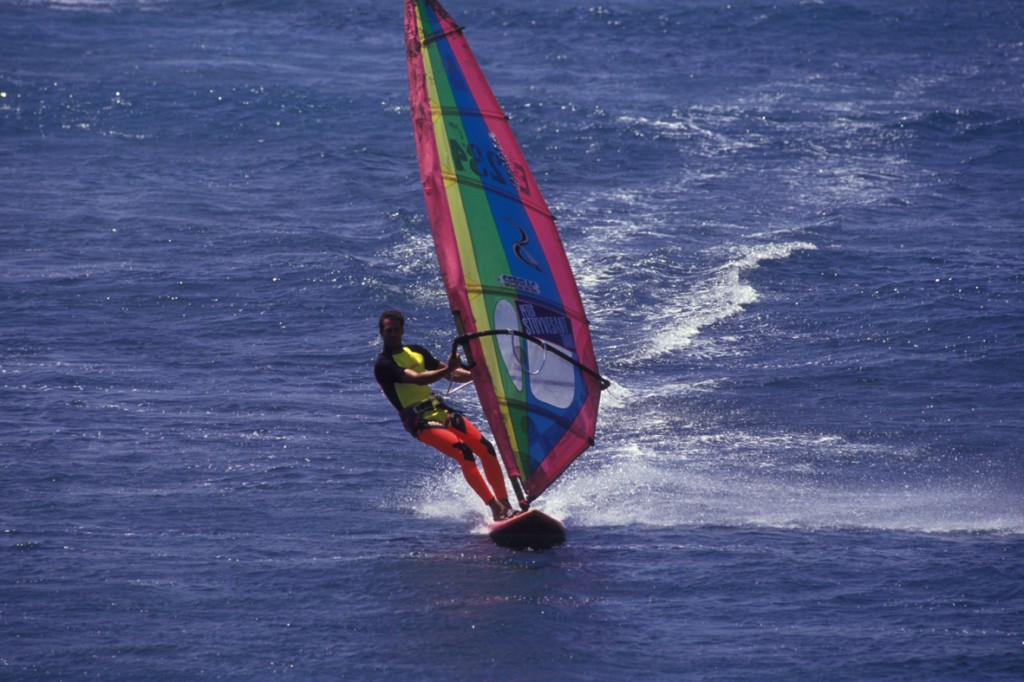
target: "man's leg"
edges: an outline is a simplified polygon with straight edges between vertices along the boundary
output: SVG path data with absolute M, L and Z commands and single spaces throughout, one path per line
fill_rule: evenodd
M 451 417 L 450 425 L 463 434 L 463 440 L 480 458 L 487 481 L 496 498 L 506 507 L 511 509 L 508 499 L 508 494 L 504 474 L 493 446 L 470 421 L 461 415 L 456 414 Z
M 471 448 L 462 439 L 461 434 L 452 431 L 448 428 L 434 427 L 419 430 L 416 436 L 419 440 L 433 447 L 444 454 L 454 459 L 459 464 L 465 479 L 469 485 L 485 504 L 489 503 L 495 496 L 482 477 L 476 465 Z

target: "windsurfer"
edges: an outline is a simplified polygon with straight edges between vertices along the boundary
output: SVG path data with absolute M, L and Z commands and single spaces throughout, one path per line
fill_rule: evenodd
M 429 385 L 443 378 L 462 383 L 471 381 L 471 372 L 461 365 L 458 354 L 453 352 L 446 363 L 441 362 L 422 346 L 403 344 L 404 316 L 399 310 L 387 310 L 379 316 L 379 331 L 383 341 L 383 348 L 375 363 L 374 376 L 387 398 L 398 411 L 404 426 L 414 437 L 457 461 L 468 484 L 490 509 L 495 520 L 511 517 L 514 513 L 509 501 L 503 473 L 493 446 L 468 419 L 431 393 Z M 484 471 L 483 477 L 475 462 L 474 453 L 480 458 Z

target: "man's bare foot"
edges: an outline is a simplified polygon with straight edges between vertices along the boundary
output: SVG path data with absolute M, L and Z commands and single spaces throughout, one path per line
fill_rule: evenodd
M 487 504 L 491 510 L 494 522 L 512 518 L 516 513 L 506 501 L 502 501 L 492 498 Z

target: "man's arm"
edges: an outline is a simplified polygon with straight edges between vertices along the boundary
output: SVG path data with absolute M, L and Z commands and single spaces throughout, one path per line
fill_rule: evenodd
M 404 369 L 403 376 L 403 382 L 419 385 L 428 385 L 446 377 L 457 383 L 465 383 L 472 380 L 471 372 L 462 366 L 461 359 L 457 353 L 453 352 L 446 363 L 439 363 L 437 368 L 418 373 L 408 368 Z
M 418 372 L 411 368 L 403 368 L 395 363 L 388 357 L 382 354 L 375 365 L 374 371 L 378 382 L 405 383 L 419 385 L 428 385 L 446 377 L 457 383 L 464 383 L 472 380 L 471 372 L 463 366 L 458 353 L 453 351 L 449 358 L 447 363 L 443 363 L 432 356 L 428 350 L 420 346 L 409 346 L 417 352 L 424 355 L 424 363 L 428 369 Z
M 427 370 L 418 373 L 409 368 L 405 368 L 403 372 L 403 383 L 409 383 L 419 385 L 428 385 L 433 383 L 456 371 L 455 369 L 449 369 L 448 365 L 441 363 L 439 367 L 433 370 Z
M 458 367 L 451 375 L 451 380 L 457 383 L 464 383 L 472 381 L 472 377 L 471 372 L 463 367 Z

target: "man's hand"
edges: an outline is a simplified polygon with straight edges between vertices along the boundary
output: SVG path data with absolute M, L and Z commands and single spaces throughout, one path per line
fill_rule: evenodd
M 461 359 L 457 351 L 453 350 L 446 364 L 448 365 L 449 373 L 453 373 L 457 370 L 463 367 Z

